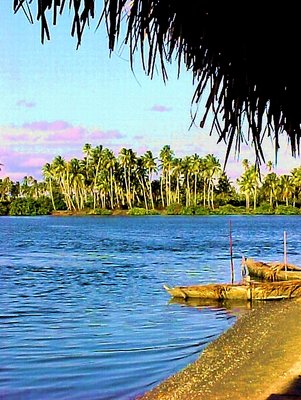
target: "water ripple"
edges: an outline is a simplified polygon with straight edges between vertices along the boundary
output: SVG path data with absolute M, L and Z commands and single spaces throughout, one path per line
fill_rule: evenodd
M 103 400 L 131 400 L 194 360 L 206 346 L 235 321 L 237 314 L 247 311 L 245 305 L 231 305 L 171 302 L 162 288 L 162 284 L 177 285 L 213 282 L 226 282 L 230 280 L 228 225 L 229 217 L 111 218 L 91 218 L 55 217 L 19 218 L 1 217 L 0 295 L 0 398 L 8 399 Z M 298 263 L 299 217 L 257 218 L 236 217 L 232 220 L 236 276 L 239 276 L 241 254 L 266 259 L 280 258 L 283 229 L 288 231 L 288 252 L 291 262 Z

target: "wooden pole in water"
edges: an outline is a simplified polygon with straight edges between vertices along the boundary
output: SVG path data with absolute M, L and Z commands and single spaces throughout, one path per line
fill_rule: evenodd
M 284 260 L 285 272 L 287 272 L 287 233 L 288 232 L 284 231 Z
M 233 285 L 235 277 L 234 274 L 234 270 L 233 255 L 233 251 L 232 234 L 232 223 L 230 219 L 229 224 L 229 228 L 230 246 L 230 257 L 231 275 L 231 282 Z

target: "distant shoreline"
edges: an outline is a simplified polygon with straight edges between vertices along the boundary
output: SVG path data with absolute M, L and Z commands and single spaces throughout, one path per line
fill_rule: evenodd
M 155 210 L 154 214 L 153 212 L 147 213 L 134 213 L 128 212 L 131 210 L 122 210 L 113 210 L 105 214 L 100 214 L 91 212 L 91 210 L 87 211 L 75 211 L 63 210 L 53 211 L 49 216 L 90 216 L 94 217 L 105 216 L 257 216 L 262 215 L 269 216 L 267 215 L 273 216 L 286 215 L 301 216 L 299 213 L 293 214 L 280 214 L 253 213 L 249 212 L 235 213 L 219 213 L 217 208 L 216 212 L 212 211 L 205 214 L 176 214 L 178 213 L 172 214 L 168 213 L 164 210 Z
M 131 209 L 99 209 L 67 210 L 55 210 L 49 211 L 43 210 L 43 212 L 35 209 L 31 210 L 19 210 L 15 213 L 8 212 L 0 214 L 0 216 L 47 216 L 76 216 L 80 217 L 87 216 L 156 216 L 233 216 L 262 216 L 273 215 L 277 216 L 282 215 L 286 215 L 301 216 L 301 209 L 296 207 L 288 206 L 280 206 L 274 209 L 267 209 L 259 206 L 256 210 L 243 208 L 229 205 L 225 205 L 214 209 L 210 209 L 201 207 L 182 207 L 174 206 L 170 208 L 160 209 L 151 209 L 153 210 L 138 207 L 134 207 Z

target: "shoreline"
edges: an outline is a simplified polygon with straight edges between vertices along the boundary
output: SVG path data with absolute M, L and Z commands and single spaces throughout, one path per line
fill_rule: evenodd
M 301 299 L 296 300 L 285 300 L 265 303 L 240 317 L 235 324 L 207 347 L 196 361 L 164 381 L 156 387 L 136 399 L 143 400 L 152 400 L 156 399 L 165 400 L 222 400 L 226 399 L 245 400 L 259 400 L 276 399 L 275 394 L 295 394 L 295 398 L 301 399 L 301 393 L 300 388 L 293 388 L 294 382 L 300 385 L 301 361 L 301 355 L 299 351 L 301 347 L 301 326 L 298 316 L 301 312 Z
M 220 214 L 216 213 L 200 214 L 168 214 L 163 210 L 156 210 L 156 214 L 130 214 L 128 210 L 114 210 L 110 213 L 106 214 L 96 214 L 89 212 L 83 211 L 79 211 L 57 210 L 59 211 L 54 211 L 47 215 L 52 216 L 82 216 L 101 217 L 124 216 L 128 216 L 132 217 L 143 216 L 149 217 L 156 216 L 162 216 L 166 217 L 173 216 L 185 217 L 189 216 L 194 217 L 213 217 L 220 216 L 229 217 L 244 216 L 248 217 L 269 216 L 273 217 L 290 216 L 300 216 L 300 214 L 258 214 L 246 213 L 238 214 L 240 213 L 234 214 Z

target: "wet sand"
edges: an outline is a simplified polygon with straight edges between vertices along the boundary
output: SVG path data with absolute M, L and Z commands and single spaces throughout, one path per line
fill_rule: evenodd
M 222 400 L 226 399 L 239 400 L 252 400 L 301 399 L 301 300 L 285 300 L 265 303 L 240 317 L 232 327 L 207 347 L 198 360 L 138 399 L 149 400 L 157 399 L 164 400 L 182 399 L 187 400 Z

